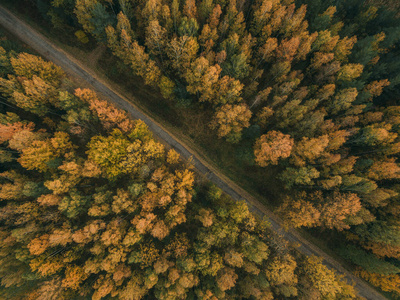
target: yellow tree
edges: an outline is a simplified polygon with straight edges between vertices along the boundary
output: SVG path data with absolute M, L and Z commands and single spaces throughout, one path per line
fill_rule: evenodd
M 211 100 L 216 104 L 232 104 L 240 102 L 242 99 L 240 96 L 244 85 L 238 80 L 233 78 L 226 75 L 218 80 L 214 85 L 213 90 L 214 88 L 214 94 Z
M 347 81 L 351 81 L 361 76 L 362 72 L 363 72 L 364 66 L 360 64 L 347 64 L 343 66 L 342 66 L 340 70 L 337 75 L 337 79 L 340 80 Z
M 188 92 L 199 96 L 199 101 L 213 101 L 214 85 L 218 80 L 219 76 L 221 72 L 219 65 L 210 66 L 208 61 L 205 57 L 200 57 L 192 63 L 190 68 L 188 68 L 186 73 L 185 78 L 188 83 L 186 88 Z
M 334 98 L 329 107 L 331 113 L 336 114 L 343 110 L 349 109 L 356 98 L 358 94 L 358 92 L 356 88 L 348 88 L 340 91 L 336 94 Z
M 65 77 L 65 74 L 62 69 L 51 62 L 45 60 L 38 56 L 25 53 L 20 53 L 16 58 L 12 57 L 10 60 L 16 75 L 25 77 L 28 79 L 32 79 L 35 75 L 56 88 L 61 82 L 61 79 Z
M 34 74 L 30 80 L 25 77 L 19 77 L 9 76 L 9 79 L 0 78 L 0 91 L 7 95 L 14 104 L 23 109 L 39 115 L 40 116 L 44 116 L 49 111 L 50 103 L 55 101 L 57 89 L 51 84 Z
M 340 61 L 343 62 L 347 62 L 348 56 L 349 56 L 354 45 L 357 41 L 357 37 L 355 36 L 351 36 L 353 37 L 343 37 L 345 38 L 339 40 L 334 49 L 335 59 Z
M 326 202 L 321 205 L 319 209 L 321 212 L 320 220 L 321 222 L 321 226 L 331 229 L 341 230 L 350 228 L 351 223 L 349 218 L 355 216 L 361 209 L 361 205 L 360 198 L 356 194 L 352 193 L 344 193 L 334 192 L 326 198 Z
M 118 15 L 118 23 L 116 27 L 108 26 L 106 28 L 107 41 L 108 45 L 115 55 L 122 59 L 127 64 L 131 67 L 135 74 L 142 77 L 148 85 L 157 85 L 161 72 L 154 62 L 145 51 L 144 47 L 139 45 L 137 41 L 133 39 L 133 32 L 126 16 L 121 11 Z
M 309 299 L 308 297 L 313 294 L 317 294 L 318 295 L 316 299 L 320 298 L 321 296 L 328 299 L 335 299 L 337 295 L 341 292 L 342 288 L 338 281 L 335 273 L 322 264 L 322 259 L 312 256 L 304 259 L 300 269 L 301 273 L 299 277 L 299 281 L 303 287 L 301 291 L 302 295 L 301 299 Z
M 146 30 L 146 45 L 149 49 L 151 54 L 160 55 L 162 62 L 163 60 L 163 55 L 162 57 L 167 40 L 167 33 L 166 29 L 161 26 L 160 25 L 158 21 L 159 20 L 153 20 L 152 22 L 151 20 Z
M 196 57 L 199 47 L 198 43 L 196 38 L 187 36 L 183 36 L 178 38 L 176 37 L 172 39 L 169 43 L 167 47 L 167 53 L 172 63 L 172 67 L 180 73 L 185 74 L 190 67 L 192 62 L 196 59 Z
M 95 26 L 94 25 L 90 20 L 93 16 L 92 15 L 92 11 L 95 7 L 98 2 L 99 4 L 99 1 L 95 0 L 77 0 L 74 12 L 79 22 L 82 26 L 85 31 L 90 33 L 94 31 L 95 30 Z
M 266 134 L 261 136 L 257 141 L 254 147 L 255 160 L 257 164 L 263 167 L 265 167 L 271 164 L 277 165 L 279 159 L 289 157 L 294 144 L 294 140 L 289 136 L 291 135 L 286 135 L 278 131 L 270 131 Z
M 381 180 L 396 179 L 400 178 L 400 168 L 396 162 L 396 158 L 390 158 L 385 160 L 379 161 L 375 161 L 368 171 L 367 176 L 372 179 L 375 180 Z
M 324 150 L 328 146 L 329 142 L 329 135 L 324 135 L 315 138 L 311 138 L 303 137 L 300 141 L 296 143 L 293 153 L 295 157 L 294 158 L 299 164 L 299 160 L 312 162 L 323 154 Z
M 41 172 L 45 172 L 49 170 L 54 167 L 51 163 L 57 158 L 61 157 L 65 154 L 69 152 L 74 149 L 74 145 L 71 142 L 67 133 L 63 132 L 56 132 L 53 138 L 48 139 L 44 141 L 33 141 L 30 147 L 24 148 L 20 157 L 18 161 L 23 167 L 29 170 L 37 170 Z
M 113 105 L 103 100 L 99 100 L 95 92 L 91 90 L 87 89 L 81 89 L 79 88 L 75 90 L 75 95 L 80 99 L 85 102 L 89 103 L 89 109 L 97 115 L 105 129 L 109 130 L 113 127 L 118 127 L 121 131 L 125 133 L 129 133 L 133 128 L 134 124 L 125 111 L 118 109 Z
M 238 142 L 241 137 L 241 133 L 243 129 L 249 127 L 250 125 L 249 121 L 251 117 L 251 112 L 245 104 L 241 104 L 235 105 L 227 104 L 218 108 L 210 124 L 210 128 L 218 130 L 218 137 L 225 137 L 229 142 L 234 143 Z
M 284 255 L 283 257 L 275 257 L 268 265 L 265 273 L 268 280 L 275 287 L 277 293 L 285 297 L 297 296 L 297 290 L 296 286 L 298 282 L 298 279 L 295 273 L 297 266 L 298 266 L 294 258 L 288 255 Z
M 89 150 L 87 152 L 89 160 L 90 160 L 101 166 L 107 175 L 111 178 L 116 177 L 124 171 L 121 168 L 121 162 L 127 155 L 127 148 L 129 144 L 129 141 L 121 136 L 118 131 L 114 131 L 112 135 L 107 137 L 98 136 L 92 138 L 88 145 Z
M 161 76 L 160 82 L 159 82 L 158 86 L 163 97 L 167 99 L 173 99 L 174 96 L 175 84 L 172 80 L 165 76 Z
M 298 228 L 299 227 L 314 227 L 319 225 L 320 212 L 314 205 L 307 200 L 307 194 L 304 192 L 297 194 L 294 198 L 286 197 L 282 205 L 278 208 L 277 213 L 281 215 L 285 222 L 288 227 Z
M 215 29 L 211 29 L 209 25 L 205 24 L 202 29 L 201 33 L 199 37 L 199 43 L 202 48 L 202 55 L 209 57 L 209 55 L 215 43 L 215 42 L 218 38 L 217 30 Z

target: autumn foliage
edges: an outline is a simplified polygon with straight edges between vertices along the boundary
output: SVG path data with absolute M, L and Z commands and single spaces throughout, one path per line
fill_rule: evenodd
M 255 159 L 257 163 L 261 166 L 266 167 L 269 163 L 277 165 L 280 158 L 287 158 L 290 156 L 293 145 L 293 139 L 291 139 L 289 135 L 285 135 L 280 132 L 275 131 L 271 131 L 267 134 L 262 136 L 257 142 L 255 146 Z
M 118 299 L 230 299 L 239 298 L 270 299 L 277 297 L 294 297 L 308 292 L 309 287 L 315 287 L 315 292 L 322 297 L 328 296 L 341 300 L 349 288 L 352 292 L 348 299 L 355 299 L 355 291 L 319 262 L 313 264 L 319 273 L 306 279 L 298 280 L 309 266 L 303 263 L 303 258 L 270 229 L 268 222 L 255 217 L 244 202 L 235 202 L 216 187 L 199 179 L 180 158 L 178 153 L 153 139 L 152 134 L 142 121 L 130 119 L 125 112 L 102 100 L 93 91 L 86 89 L 66 90 L 62 87 L 63 75 L 57 78 L 53 74 L 57 67 L 34 56 L 20 54 L 8 77 L 12 81 L 15 75 L 29 77 L 31 70 L 43 66 L 37 76 L 53 89 L 51 101 L 32 101 L 29 106 L 15 100 L 14 95 L 3 91 L 7 106 L 1 106 L 0 122 L 2 158 L 0 178 L 0 274 L 2 299 L 107 299 L 111 297 Z M 317 281 L 326 275 L 328 290 L 320 288 Z M 12 84 L 3 78 L 2 87 Z
M 150 86 L 152 95 L 159 93 L 154 105 L 167 108 L 160 115 L 175 111 L 177 118 L 171 122 L 185 131 L 195 118 L 204 125 L 192 129 L 191 137 L 225 168 L 242 182 L 264 196 L 288 226 L 314 228 L 312 233 L 331 237 L 332 246 L 348 250 L 338 252 L 375 285 L 398 296 L 397 273 L 384 274 L 382 270 L 397 270 L 400 242 L 399 234 L 400 124 L 399 94 L 400 76 L 400 19 L 395 16 L 396 0 L 251 0 L 190 0 L 76 0 L 42 0 L 37 3 L 37 13 L 57 29 L 82 34 L 95 45 L 107 46 L 107 72 L 122 75 Z M 155 241 L 144 240 L 140 252 L 148 265 L 162 255 L 158 247 L 160 241 L 167 241 L 173 229 L 189 219 L 175 202 L 190 203 L 187 189 L 177 187 L 179 180 L 190 181 L 190 174 L 182 169 L 177 155 L 153 140 L 145 125 L 139 121 L 130 121 L 126 114 L 112 106 L 87 89 L 64 90 L 61 69 L 33 55 L 12 53 L 0 48 L 0 91 L 9 103 L 37 116 L 42 122 L 28 118 L 19 118 L 11 112 L 0 117 L 0 141 L 8 147 L 0 149 L 0 159 L 6 164 L 17 164 L 29 172 L 37 172 L 46 179 L 38 187 L 52 192 L 37 197 L 45 207 L 57 207 L 69 218 L 78 218 L 86 212 L 92 218 L 111 218 L 111 214 L 132 213 L 126 203 L 139 201 L 147 214 L 135 219 L 134 224 L 142 234 L 150 234 Z M 135 276 L 121 295 L 134 295 L 140 299 L 147 291 L 135 287 L 165 285 L 189 288 L 201 280 L 174 268 L 167 282 L 157 283 L 157 276 L 149 271 L 145 277 L 132 271 Z M 213 256 L 218 289 L 226 293 L 239 285 L 240 277 L 236 269 L 243 258 L 237 251 Z M 107 196 L 98 196 L 105 191 L 80 191 L 96 180 L 118 184 L 124 177 L 132 177 L 141 184 L 123 188 Z M 23 188 L 24 174 L 3 175 L 14 181 L 4 183 L 3 196 L 7 200 L 33 193 L 34 187 Z M 245 287 L 237 288 L 246 297 L 272 297 L 249 277 Z M 216 225 L 215 213 L 210 207 L 202 207 L 194 219 L 208 228 Z M 103 274 L 95 282 L 98 297 L 115 293 L 111 278 Z M 210 288 L 195 294 L 197 298 L 211 299 L 229 297 Z M 298 294 L 298 298 L 319 299 L 319 287 L 298 283 L 309 288 L 306 295 Z M 77 286 L 73 281 L 56 276 L 51 281 L 54 286 Z M 275 288 L 271 291 L 287 297 L 295 297 L 294 287 Z M 368 260 L 352 259 L 350 248 L 381 267 L 371 271 Z M 153 297 L 182 298 L 182 289 L 176 293 L 160 292 Z M 157 263 L 157 271 L 169 265 L 167 259 Z M 292 267 L 291 259 L 281 258 L 275 260 Z M 137 193 L 138 201 L 129 200 L 131 190 Z M 68 274 L 81 274 L 80 269 L 71 267 Z M 46 243 L 44 238 L 36 240 L 32 247 Z M 118 278 L 129 272 L 122 266 Z M 86 196 L 93 193 L 93 204 Z M 132 233 L 131 242 L 140 238 Z M 277 281 L 271 274 L 267 282 Z M 33 6 L 32 1 L 18 0 Z M 329 298 L 333 289 L 322 298 Z M 57 264 L 49 264 L 49 271 Z

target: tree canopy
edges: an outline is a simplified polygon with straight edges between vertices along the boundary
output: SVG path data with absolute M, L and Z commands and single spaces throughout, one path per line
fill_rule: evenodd
M 306 279 L 298 280 L 311 265 L 270 228 L 269 223 L 254 216 L 244 202 L 235 202 L 215 186 L 199 178 L 173 148 L 168 150 L 153 138 L 146 125 L 141 120 L 132 120 L 125 112 L 98 98 L 93 91 L 86 89 L 69 90 L 64 88 L 65 75 L 53 64 L 34 56 L 3 51 L 6 58 L 12 61 L 20 60 L 18 65 L 11 63 L 10 71 L 1 81 L 2 88 L 26 79 L 32 71 L 47 66 L 35 76 L 54 89 L 51 101 L 37 102 L 34 95 L 27 94 L 32 106 L 16 101 L 13 94 L 2 90 L 5 100 L 1 105 L 0 121 L 2 161 L 0 176 L 0 273 L 1 284 L 0 294 L 3 299 L 107 299 L 111 297 L 121 299 L 271 299 L 277 297 L 290 297 L 306 293 L 310 286 L 322 297 L 329 294 L 316 283 L 322 275 L 327 277 L 330 297 L 340 299 L 350 289 L 350 299 L 356 299 L 355 290 L 319 262 L 312 262 L 319 273 Z M 59 77 L 50 76 L 56 69 Z M 31 67 L 21 69 L 25 63 Z

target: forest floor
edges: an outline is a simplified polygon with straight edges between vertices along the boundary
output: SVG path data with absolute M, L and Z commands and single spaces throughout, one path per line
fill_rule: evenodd
M 119 89 L 107 83 L 104 76 L 100 76 L 96 70 L 97 66 L 96 62 L 106 49 L 97 48 L 87 53 L 74 49 L 70 55 L 4 8 L 0 7 L 0 25 L 40 54 L 58 65 L 74 78 L 79 85 L 92 88 L 106 99 L 128 112 L 133 118 L 143 120 L 161 141 L 177 150 L 183 158 L 190 161 L 199 173 L 204 176 L 236 200 L 245 200 L 253 211 L 259 215 L 268 218 L 272 227 L 284 238 L 296 246 L 299 251 L 307 255 L 315 255 L 323 258 L 325 265 L 346 276 L 349 282 L 353 282 L 360 296 L 370 299 L 386 299 L 360 278 L 355 277 L 336 260 L 303 237 L 296 230 L 286 230 L 281 220 L 270 211 L 254 197 L 241 188 L 220 172 L 190 143 L 190 149 L 179 134 L 179 139 L 167 129 L 150 117 L 135 105 L 136 101 L 122 96 Z M 84 64 L 78 60 L 84 60 Z M 133 98 L 138 97 L 134 94 Z

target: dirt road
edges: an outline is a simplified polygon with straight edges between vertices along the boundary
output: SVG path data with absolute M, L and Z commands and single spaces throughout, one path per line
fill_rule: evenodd
M 236 200 L 245 200 L 254 212 L 262 216 L 267 216 L 274 230 L 275 230 L 290 242 L 299 244 L 298 250 L 307 255 L 314 255 L 322 257 L 326 265 L 340 273 L 345 275 L 349 282 L 354 282 L 360 296 L 373 300 L 386 299 L 362 280 L 356 277 L 346 270 L 336 261 L 316 246 L 312 244 L 302 237 L 295 230 L 285 231 L 282 225 L 282 221 L 268 210 L 257 200 L 205 162 L 193 151 L 187 147 L 159 124 L 144 114 L 128 100 L 114 91 L 104 82 L 96 77 L 94 73 L 83 66 L 75 59 L 53 44 L 53 43 L 23 22 L 6 9 L 0 6 L 0 25 L 16 36 L 22 41 L 27 44 L 40 54 L 58 65 L 71 75 L 90 84 L 95 90 L 105 96 L 107 100 L 115 104 L 119 107 L 127 111 L 133 118 L 143 120 L 154 133 L 162 140 L 174 148 L 186 159 L 192 158 L 192 162 L 199 172 L 203 174 L 211 181 Z

